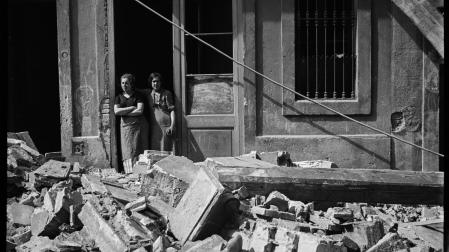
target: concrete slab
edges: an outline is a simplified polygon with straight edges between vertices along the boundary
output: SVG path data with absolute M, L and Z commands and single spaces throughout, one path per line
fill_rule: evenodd
M 221 207 L 218 203 L 221 195 L 224 191 L 223 187 L 215 176 L 208 169 L 201 167 L 198 171 L 194 180 L 175 209 L 174 213 L 169 216 L 170 226 L 171 230 L 177 239 L 183 244 L 188 240 L 195 240 L 200 234 L 203 231 L 207 232 L 214 223 L 212 219 L 215 211 L 214 211 L 216 207 Z M 187 219 L 186 216 L 190 216 Z
M 53 160 L 49 160 L 37 169 L 34 172 L 36 178 L 48 178 L 65 179 L 67 178 L 70 172 L 71 164 L 68 162 L 64 162 Z

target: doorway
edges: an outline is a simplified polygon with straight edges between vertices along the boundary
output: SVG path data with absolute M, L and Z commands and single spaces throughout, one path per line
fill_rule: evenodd
M 8 103 L 7 132 L 14 132 L 28 131 L 39 152 L 41 153 L 61 151 L 61 143 L 58 64 L 57 26 L 56 9 L 56 0 L 48 0 L 34 1 L 28 0 L 8 0 Z
M 132 73 L 136 79 L 136 89 L 150 88 L 147 85 L 147 79 L 150 73 L 157 72 L 163 76 L 163 87 L 173 92 L 173 49 L 172 26 L 136 2 L 134 1 L 113 0 L 114 18 L 114 29 L 115 87 L 115 96 L 121 92 L 120 81 L 120 76 L 126 73 Z M 155 0 L 153 1 L 145 1 L 146 5 L 158 12 L 168 19 L 171 19 L 172 13 L 172 1 L 162 0 Z M 117 165 L 119 170 L 122 170 L 120 142 L 120 121 L 117 116 L 115 123 L 115 137 L 117 145 Z

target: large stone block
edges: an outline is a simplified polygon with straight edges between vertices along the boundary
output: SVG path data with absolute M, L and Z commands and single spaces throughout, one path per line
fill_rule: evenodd
M 109 251 L 113 252 L 115 251 L 119 252 L 126 251 L 127 247 L 125 243 L 114 230 L 111 225 L 104 220 L 100 214 L 96 209 L 92 203 L 88 201 L 83 207 L 81 211 L 78 215 L 79 218 L 86 228 L 90 236 L 94 238 L 96 244 L 97 244 L 101 251 Z

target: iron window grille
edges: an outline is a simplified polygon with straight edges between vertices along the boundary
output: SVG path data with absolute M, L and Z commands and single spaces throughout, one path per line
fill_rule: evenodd
M 356 17 L 355 13 L 354 0 L 295 0 L 295 68 L 296 75 L 295 90 L 300 93 L 312 99 L 356 99 L 355 90 L 356 57 L 355 46 Z M 301 96 L 295 96 L 295 100 L 302 100 Z

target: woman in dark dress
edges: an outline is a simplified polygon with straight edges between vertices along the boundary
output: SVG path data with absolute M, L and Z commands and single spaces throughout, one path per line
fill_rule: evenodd
M 169 151 L 173 152 L 175 128 L 175 108 L 173 94 L 168 90 L 162 88 L 162 76 L 158 73 L 151 73 L 148 79 L 148 82 L 152 89 L 147 95 L 148 102 L 152 111 L 152 119 L 150 122 L 151 127 L 150 139 L 151 137 L 150 148 L 153 150 Z
M 135 91 L 135 77 L 131 74 L 123 74 L 120 79 L 123 92 L 116 96 L 114 108 L 114 112 L 116 116 L 120 116 L 120 130 L 121 148 L 123 164 L 126 173 L 132 172 L 132 168 L 138 157 L 147 146 L 143 146 L 142 138 L 141 134 L 146 131 L 148 131 L 148 124 L 143 115 L 144 106 L 143 99 L 145 98 Z

